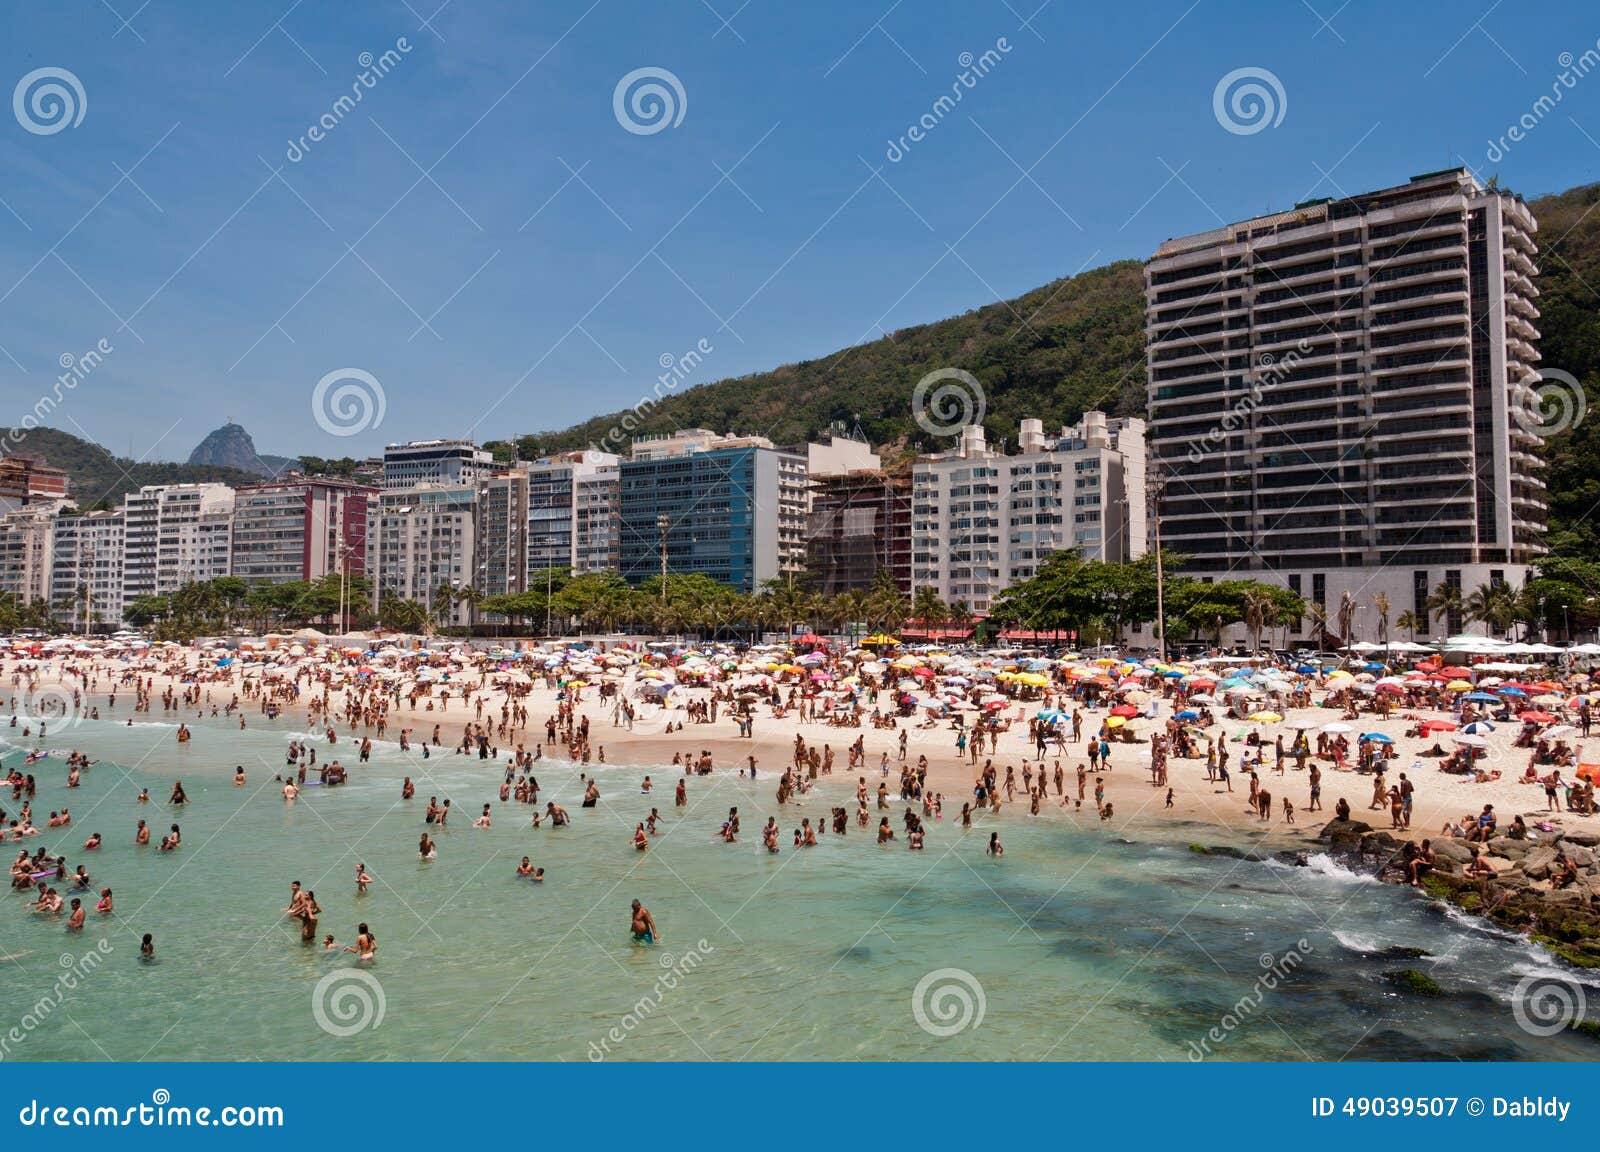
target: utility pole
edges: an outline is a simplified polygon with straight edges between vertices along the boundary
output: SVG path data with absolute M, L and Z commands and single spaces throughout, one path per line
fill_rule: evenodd
M 657 522 L 660 544 L 661 606 L 665 609 L 667 602 L 667 584 L 668 562 L 667 537 L 671 524 L 669 517 L 663 513 L 658 515 Z
M 1157 593 L 1157 622 L 1158 660 L 1165 663 L 1167 650 L 1166 645 L 1164 601 L 1164 570 L 1160 530 L 1160 504 L 1162 485 L 1158 464 L 1152 459 L 1150 463 L 1155 466 L 1149 469 L 1147 475 L 1147 485 L 1150 497 L 1156 557 Z

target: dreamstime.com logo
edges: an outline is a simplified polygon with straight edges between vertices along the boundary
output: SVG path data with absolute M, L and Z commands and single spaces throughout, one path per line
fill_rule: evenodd
M 1513 416 L 1519 426 L 1531 434 L 1542 439 L 1573 429 L 1584 419 L 1587 409 L 1587 398 L 1583 386 L 1574 376 L 1561 370 L 1545 368 L 1540 370 L 1535 382 L 1530 385 L 1533 393 L 1528 403 L 1513 406 Z
M 932 1036 L 946 1038 L 966 1030 L 980 1027 L 986 1013 L 986 995 L 977 977 L 967 970 L 956 968 L 942 968 L 927 973 L 917 983 L 912 994 L 912 1014 L 920 1028 Z
M 679 78 L 671 71 L 658 67 L 641 67 L 626 74 L 618 81 L 613 94 L 613 111 L 619 125 L 632 134 L 644 136 L 653 135 L 681 124 L 686 114 L 687 104 L 686 92 Z
M 1245 136 L 1256 134 L 1270 127 L 1274 128 L 1281 124 L 1287 112 L 1287 96 L 1283 84 L 1273 72 L 1265 68 L 1251 66 L 1234 69 L 1219 80 L 1213 92 L 1213 111 L 1218 124 L 1231 134 Z
M 386 996 L 379 980 L 370 972 L 358 969 L 342 969 L 327 974 L 318 981 L 312 993 L 312 1016 L 321 1029 L 332 1036 L 344 1038 L 381 1026 L 386 1012 Z
M 986 397 L 980 382 L 970 373 L 958 368 L 942 368 L 929 373 L 920 379 L 913 390 L 911 404 L 912 414 L 918 426 L 931 435 L 940 437 L 956 435 L 966 426 L 982 423 L 986 412 Z
M 590 1062 L 601 1062 L 626 1040 L 642 1023 L 658 1011 L 669 993 L 677 989 L 689 973 L 698 967 L 715 949 L 710 942 L 703 938 L 686 952 L 676 956 L 670 952 L 662 952 L 657 959 L 661 971 L 651 986 L 599 1041 L 590 1041 L 587 1054 Z
M 1299 939 L 1295 946 L 1279 956 L 1264 952 L 1258 959 L 1263 971 L 1255 979 L 1250 989 L 1232 1005 L 1198 1043 L 1193 1041 L 1189 1043 L 1189 1059 L 1193 1062 L 1201 1061 L 1214 1054 L 1212 1046 L 1224 1043 L 1259 1010 L 1269 992 L 1274 991 L 1289 975 L 1303 964 L 1305 957 L 1315 949 L 1306 939 Z
M 315 421 L 322 430 L 334 436 L 347 437 L 380 426 L 386 411 L 386 394 L 380 382 L 369 372 L 356 368 L 341 368 L 328 373 L 317 382 L 312 393 L 311 406 Z
M 39 684 L 26 689 L 19 702 L 18 714 L 27 722 L 40 725 L 45 731 L 53 732 L 76 727 L 87 718 L 87 702 L 83 695 L 64 685 L 56 684 Z
M 1532 1036 L 1549 1037 L 1583 1021 L 1586 1008 L 1586 995 L 1582 985 L 1558 977 L 1530 976 L 1520 980 L 1513 994 L 1513 1015 L 1519 1027 Z
M 41 67 L 26 74 L 18 81 L 13 94 L 13 110 L 18 123 L 29 133 L 42 136 L 52 135 L 82 123 L 87 111 L 87 94 L 79 78 L 72 71 L 59 67 Z

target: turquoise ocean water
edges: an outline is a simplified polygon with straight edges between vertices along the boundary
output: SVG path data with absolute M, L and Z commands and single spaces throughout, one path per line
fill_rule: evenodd
M 802 853 L 788 846 L 793 826 L 853 797 L 841 781 L 782 811 L 783 852 L 761 851 L 758 828 L 776 809 L 773 774 L 753 784 L 724 773 L 691 782 L 688 814 L 673 809 L 671 768 L 653 769 L 657 792 L 640 795 L 641 767 L 599 766 L 602 806 L 580 811 L 576 770 L 548 760 L 538 767 L 544 793 L 571 808 L 575 827 L 533 830 L 523 805 L 494 803 L 494 827 L 477 831 L 470 821 L 498 792 L 500 764 L 440 754 L 427 761 L 384 743 L 344 788 L 310 788 L 287 806 L 271 781 L 298 726 L 250 715 L 250 730 L 189 718 L 196 739 L 178 747 L 173 724 L 86 721 L 43 742 L 101 759 L 69 793 L 62 759 L 37 762 L 36 822 L 67 802 L 76 823 L 27 842 L 59 849 L 116 891 L 116 919 L 93 916 L 81 938 L 27 913 L 15 893 L 0 911 L 0 1048 L 5 1059 L 886 1059 L 1188 1060 L 1202 1050 L 1219 1059 L 1593 1059 L 1600 1046 L 1572 1034 L 1538 1038 L 1519 1027 L 1511 1008 L 1520 980 L 1561 971 L 1532 946 L 1430 908 L 1416 894 L 1351 875 L 1318 858 L 1304 869 L 1194 855 L 1184 845 L 1219 835 L 1173 824 L 1113 833 L 1093 820 L 1005 818 L 961 834 L 946 811 L 921 853 L 877 846 L 861 828 Z M 365 920 L 379 939 L 379 960 L 363 969 L 348 955 L 305 946 L 280 912 L 296 879 L 313 889 L 325 912 L 319 929 L 347 945 Z M 415 857 L 428 795 L 451 798 L 454 814 L 432 863 Z M 139 817 L 160 834 L 178 821 L 185 843 L 175 855 L 131 845 Z M 637 947 L 627 933 L 631 898 L 653 910 L 665 940 Z M 1385 974 L 1406 966 L 1428 972 L 1446 991 L 1435 999 L 1401 991 Z M 664 812 L 663 833 L 641 858 L 628 839 L 653 804 Z M 714 834 L 731 804 L 743 817 L 743 843 L 724 846 Z M 36 742 L 0 729 L 7 768 Z M 512 875 L 524 853 L 548 871 L 542 885 Z M 178 813 L 163 802 L 180 777 L 192 802 Z M 997 862 L 983 852 L 991 829 L 1000 829 L 1007 855 Z M 352 876 L 359 860 L 378 882 L 358 898 Z M 155 934 L 156 963 L 137 959 L 142 933 Z M 1393 946 L 1426 949 L 1425 960 L 1382 955 Z M 92 830 L 106 838 L 97 854 L 78 849 Z M 399 800 L 404 774 L 416 780 L 417 799 Z M 351 764 L 356 749 L 342 740 L 332 752 Z M 247 787 L 231 785 L 234 765 L 246 766 Z

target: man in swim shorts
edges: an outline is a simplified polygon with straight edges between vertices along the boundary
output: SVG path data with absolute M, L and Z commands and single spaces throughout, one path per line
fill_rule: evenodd
M 657 928 L 650 912 L 638 899 L 634 899 L 631 906 L 632 910 L 631 929 L 634 942 L 651 943 L 657 942 L 658 938 Z

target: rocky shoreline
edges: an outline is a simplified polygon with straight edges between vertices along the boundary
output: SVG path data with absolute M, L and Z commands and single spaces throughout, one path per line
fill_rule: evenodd
M 1600 833 L 1557 829 L 1536 840 L 1491 839 L 1483 850 L 1496 871 L 1492 876 L 1470 877 L 1464 873 L 1474 847 L 1464 840 L 1440 836 L 1430 838 L 1437 863 L 1422 880 L 1422 888 L 1434 898 L 1514 932 L 1525 934 L 1559 959 L 1579 969 L 1600 969 Z M 1405 883 L 1400 863 L 1404 840 L 1360 821 L 1335 819 L 1324 826 L 1316 838 L 1328 854 L 1353 870 L 1368 872 L 1387 882 Z M 1551 889 L 1550 880 L 1559 850 L 1578 866 L 1578 879 L 1564 889 Z

